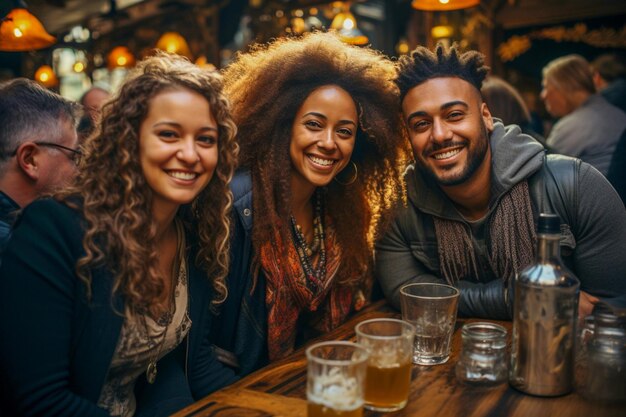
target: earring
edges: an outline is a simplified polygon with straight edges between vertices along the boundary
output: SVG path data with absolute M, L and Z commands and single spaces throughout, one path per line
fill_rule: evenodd
M 350 161 L 350 162 L 353 167 L 354 172 L 352 176 L 350 177 L 348 181 L 344 182 L 338 180 L 338 178 L 339 174 L 332 179 L 341 185 L 346 186 L 353 184 L 356 180 L 358 176 L 358 169 L 356 164 L 354 161 Z M 343 173 L 345 169 L 340 172 Z

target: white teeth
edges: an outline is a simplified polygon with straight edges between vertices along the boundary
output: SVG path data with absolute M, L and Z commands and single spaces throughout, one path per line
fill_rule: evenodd
M 175 178 L 185 180 L 190 180 L 195 178 L 196 174 L 195 173 L 176 171 L 171 171 L 167 174 Z
M 330 159 L 325 159 L 309 155 L 308 157 L 314 162 L 319 165 L 328 166 L 332 165 L 336 162 L 334 160 Z
M 457 154 L 461 151 L 461 148 L 459 148 L 450 151 L 433 155 L 434 158 L 438 160 L 449 158 Z

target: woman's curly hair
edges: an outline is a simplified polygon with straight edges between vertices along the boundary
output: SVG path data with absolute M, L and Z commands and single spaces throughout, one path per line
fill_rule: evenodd
M 219 305 L 227 296 L 225 281 L 228 267 L 229 232 L 230 228 L 229 213 L 233 201 L 229 186 L 237 161 L 238 147 L 235 141 L 236 127 L 231 117 L 228 101 L 223 93 L 223 84 L 220 74 L 198 68 L 183 57 L 161 53 L 140 62 L 130 74 L 117 95 L 104 106 L 101 124 L 83 145 L 83 154 L 77 178 L 56 197 L 81 210 L 84 216 L 86 233 L 82 242 L 86 253 L 77 263 L 77 274 L 87 287 L 87 297 L 91 296 L 91 272 L 95 267 L 106 266 L 115 272 L 114 293 L 121 293 L 132 311 L 148 311 L 154 314 L 162 313 L 153 306 L 164 305 L 164 286 L 158 268 L 158 255 L 155 245 L 156 230 L 151 211 L 153 193 L 144 176 L 139 159 L 139 139 L 140 126 L 147 116 L 152 98 L 165 91 L 184 89 L 194 91 L 206 99 L 218 125 L 218 163 L 209 184 L 191 203 L 180 208 L 176 215 L 182 220 L 187 232 L 199 245 L 195 263 L 205 270 L 216 294 L 211 307 Z
M 298 110 L 313 90 L 326 85 L 336 85 L 348 92 L 356 103 L 359 126 L 351 160 L 358 168 L 358 177 L 354 183 L 345 186 L 333 180 L 327 187 L 327 210 L 332 218 L 342 252 L 339 280 L 343 282 L 356 271 L 371 273 L 372 244 L 381 232 L 382 225 L 387 223 L 391 211 L 403 190 L 401 175 L 404 161 L 408 159 L 407 144 L 398 103 L 398 91 L 393 82 L 394 65 L 375 50 L 346 45 L 331 33 L 312 33 L 299 38 L 281 38 L 269 44 L 254 46 L 250 52 L 241 54 L 224 72 L 225 88 L 233 107 L 233 115 L 238 126 L 238 141 L 241 148 L 240 164 L 251 172 L 253 186 L 253 207 L 254 211 L 253 242 L 255 252 L 254 271 L 258 266 L 260 245 L 271 240 L 276 227 L 280 224 L 283 237 L 288 236 L 289 217 L 291 212 L 290 175 L 292 164 L 289 153 L 293 123 Z M 352 175 L 351 163 L 345 168 L 346 174 L 339 174 L 345 183 Z
M 410 89 L 432 78 L 447 77 L 458 77 L 470 83 L 480 92 L 482 84 L 490 69 L 485 63 L 485 56 L 477 51 L 460 52 L 459 46 L 454 42 L 450 48 L 446 48 L 442 43 L 438 43 L 434 52 L 424 46 L 419 46 L 408 55 L 400 58 L 397 67 L 398 72 L 396 82 L 400 91 L 401 101 Z

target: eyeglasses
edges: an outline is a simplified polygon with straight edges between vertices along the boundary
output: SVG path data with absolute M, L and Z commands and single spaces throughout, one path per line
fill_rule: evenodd
M 82 153 L 80 150 L 74 149 L 55 143 L 43 141 L 32 142 L 39 146 L 56 148 L 64 150 L 71 152 L 70 156 L 66 154 L 66 155 L 74 164 L 78 166 L 80 162 L 82 157 Z M 9 156 L 14 157 L 17 153 L 17 147 Z

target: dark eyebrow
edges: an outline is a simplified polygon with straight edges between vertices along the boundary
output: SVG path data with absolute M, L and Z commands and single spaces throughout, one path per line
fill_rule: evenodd
M 463 101 L 459 100 L 458 100 L 450 102 L 446 103 L 445 103 L 439 108 L 442 110 L 443 110 L 459 105 L 467 109 L 469 108 L 469 105 Z
M 323 119 L 326 120 L 328 119 L 325 115 L 317 112 L 308 112 L 301 117 L 303 118 L 309 116 L 315 116 Z M 338 124 L 342 125 L 351 124 L 355 126 L 357 126 L 357 125 L 354 121 L 350 120 L 340 120 Z
M 469 105 L 463 101 L 459 100 L 449 102 L 445 103 L 440 106 L 440 110 L 445 110 L 451 107 L 453 107 L 459 105 L 467 109 L 469 108 Z M 412 118 L 419 117 L 423 117 L 428 115 L 428 113 L 424 111 L 418 111 L 411 113 L 407 118 L 407 123 L 409 123 L 410 122 Z
M 303 118 L 309 116 L 314 116 L 322 118 L 326 120 L 327 118 L 326 116 L 320 113 L 314 112 L 308 112 L 301 117 Z
M 152 126 L 154 127 L 158 127 L 162 125 L 172 126 L 173 127 L 179 128 L 183 127 L 178 123 L 169 121 L 165 121 L 163 122 L 159 122 Z M 204 131 L 208 130 L 217 132 L 218 130 L 217 128 L 209 126 L 205 126 L 207 127 L 203 127 L 199 130 Z
M 354 121 L 350 120 L 340 120 L 338 124 L 341 125 L 345 125 L 350 124 L 356 127 L 357 125 Z
M 153 125 L 153 127 L 157 127 L 162 125 L 166 125 L 173 126 L 179 128 L 182 126 L 178 123 L 169 121 L 163 121 L 165 122 L 160 122 Z

